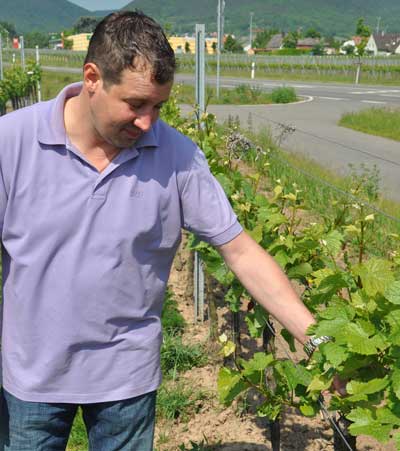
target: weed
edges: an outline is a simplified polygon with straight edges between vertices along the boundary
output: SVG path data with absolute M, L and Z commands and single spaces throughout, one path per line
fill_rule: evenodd
M 196 345 L 186 345 L 182 343 L 182 339 L 180 335 L 169 334 L 165 334 L 162 348 L 161 349 L 161 367 L 164 375 L 174 379 L 176 378 L 177 373 L 189 370 L 194 367 L 204 366 L 207 361 L 207 356 L 202 346 Z
M 294 88 L 290 87 L 280 87 L 273 89 L 271 94 L 271 98 L 274 103 L 280 103 L 282 104 L 289 103 L 297 101 L 297 97 Z
M 158 391 L 157 400 L 157 417 L 169 420 L 175 420 L 179 418 L 182 422 L 187 422 L 191 416 L 199 412 L 204 402 L 209 396 L 203 391 L 198 390 L 196 391 L 187 387 L 181 383 L 173 383 L 168 385 L 163 384 Z
M 177 302 L 173 299 L 172 294 L 169 290 L 167 290 L 164 301 L 163 309 L 161 317 L 164 332 L 170 334 L 174 334 L 182 333 L 186 325 L 185 320 L 182 315 L 179 311 L 177 306 Z
M 214 446 L 210 445 L 207 438 L 205 436 L 204 439 L 200 442 L 198 442 L 190 441 L 190 444 L 191 448 L 189 448 L 184 444 L 182 444 L 178 447 L 179 451 L 212 451 L 217 449 L 215 448 L 221 444 L 221 442 L 219 442 Z

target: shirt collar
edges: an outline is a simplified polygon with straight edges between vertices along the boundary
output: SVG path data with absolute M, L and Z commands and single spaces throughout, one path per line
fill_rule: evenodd
M 71 97 L 78 95 L 82 88 L 83 82 L 79 82 L 68 85 L 64 88 L 51 103 L 50 107 L 46 111 L 42 113 L 39 123 L 38 134 L 38 141 L 44 144 L 51 145 L 66 145 L 67 141 L 67 137 L 64 122 L 64 105 L 66 100 Z M 158 127 L 156 122 L 149 131 L 141 136 L 132 148 L 138 149 L 150 147 L 159 147 L 157 135 L 154 129 Z

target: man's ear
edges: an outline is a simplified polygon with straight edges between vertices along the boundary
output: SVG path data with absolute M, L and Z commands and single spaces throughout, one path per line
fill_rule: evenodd
M 101 87 L 102 81 L 101 75 L 99 69 L 95 63 L 86 63 L 83 68 L 83 80 L 84 86 L 89 93 L 93 94 Z

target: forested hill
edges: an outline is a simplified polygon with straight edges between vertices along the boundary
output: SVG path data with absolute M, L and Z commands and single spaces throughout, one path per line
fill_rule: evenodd
M 93 13 L 66 0 L 0 0 L 0 21 L 5 21 L 14 24 L 18 32 L 21 33 L 30 31 L 55 32 L 71 27 L 80 16 L 91 16 Z
M 225 17 L 225 29 L 226 33 L 248 34 L 250 16 L 250 12 L 254 12 L 253 21 L 254 28 L 271 27 L 286 31 L 302 27 L 306 29 L 312 27 L 316 28 L 325 33 L 347 35 L 354 33 L 356 21 L 360 17 L 364 17 L 371 28 L 375 28 L 380 17 L 380 27 L 387 31 L 400 32 L 400 0 L 255 0 L 226 0 Z M 192 32 L 196 23 L 206 23 L 206 30 L 216 31 L 216 13 L 218 0 L 134 0 L 123 9 L 139 9 L 155 18 L 163 24 L 170 23 L 174 32 Z
M 250 12 L 253 12 L 253 29 L 268 27 L 276 28 L 283 31 L 294 30 L 299 27 L 306 29 L 312 27 L 324 33 L 346 36 L 354 33 L 356 21 L 360 17 L 364 17 L 367 24 L 374 29 L 380 16 L 380 30 L 384 29 L 388 32 L 400 32 L 400 0 L 246 0 L 226 0 L 225 19 L 225 32 L 240 35 L 248 35 Z M 20 33 L 34 30 L 43 31 L 58 31 L 71 27 L 80 16 L 105 15 L 109 11 L 93 12 L 80 7 L 66 0 L 0 0 L 0 21 L 12 22 Z M 170 23 L 174 32 L 193 32 L 196 23 L 205 23 L 208 31 L 216 31 L 216 12 L 218 0 L 134 0 L 123 9 L 139 9 L 152 16 L 164 25 Z

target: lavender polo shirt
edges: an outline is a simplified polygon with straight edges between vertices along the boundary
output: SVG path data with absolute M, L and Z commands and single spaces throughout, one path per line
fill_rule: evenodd
M 173 258 L 180 241 L 182 227 L 214 245 L 221 245 L 235 238 L 242 230 L 221 187 L 210 173 L 204 156 L 194 143 L 159 120 L 133 147 L 122 151 L 100 174 L 69 141 L 64 128 L 63 109 L 65 98 L 79 94 L 81 84 L 67 86 L 55 99 L 5 115 L 0 120 L 0 218 L 2 228 L 3 262 L 2 360 L 4 389 L 25 401 L 84 403 L 114 401 L 144 394 L 157 388 L 161 380 L 159 354 L 162 337 L 160 319 L 163 297 Z

